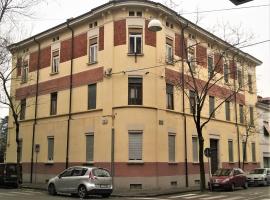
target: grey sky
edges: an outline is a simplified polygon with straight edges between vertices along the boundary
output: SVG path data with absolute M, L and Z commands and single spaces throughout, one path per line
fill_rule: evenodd
M 206 13 L 199 14 L 200 20 L 199 25 L 208 30 L 213 30 L 213 26 L 218 23 L 229 23 L 233 26 L 237 26 L 241 25 L 242 29 L 249 33 L 253 33 L 255 37 L 251 43 L 255 43 L 261 41 L 270 39 L 270 6 L 266 7 L 262 7 L 227 11 Z M 108 0 L 78 0 L 74 1 L 60 0 L 48 0 L 47 4 L 43 3 L 36 10 L 35 19 L 17 20 L 21 23 L 25 24 L 27 36 L 29 36 L 45 30 L 62 22 L 71 17 L 75 17 L 89 11 L 91 9 L 104 3 L 108 2 Z M 270 42 L 242 49 L 244 51 L 252 55 L 261 60 L 263 64 L 257 68 L 257 86 L 258 94 L 264 96 L 270 96 Z M 219 9 L 236 8 L 236 6 L 228 0 L 174 0 L 178 3 L 178 7 L 175 10 L 182 13 L 186 13 L 198 11 L 214 10 Z M 270 0 L 255 0 L 238 7 L 245 7 L 259 5 L 270 5 Z M 182 16 L 192 21 L 196 20 L 196 14 L 187 14 Z M 0 107 L 0 117 L 7 112 Z M 157 0 L 155 1 L 163 3 L 165 2 L 169 2 L 169 0 Z

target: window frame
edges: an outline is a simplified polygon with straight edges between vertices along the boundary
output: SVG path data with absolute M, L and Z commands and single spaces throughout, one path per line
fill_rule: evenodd
M 169 133 L 168 136 L 168 162 L 171 163 L 175 163 L 176 161 L 176 134 L 174 133 Z M 170 140 L 170 138 L 173 138 L 173 141 Z M 174 143 L 171 143 L 172 142 Z
M 228 140 L 228 159 L 229 163 L 233 163 L 234 161 L 234 145 L 233 140 L 229 139 L 231 140 Z M 231 147 L 231 149 L 229 148 Z M 230 145 L 231 143 L 231 146 Z
M 54 143 L 55 143 L 55 139 L 54 136 L 48 136 L 47 139 L 47 161 L 50 162 L 54 162 L 54 153 L 55 147 L 54 149 L 55 144 Z M 48 145 L 50 144 L 49 142 L 49 141 L 53 143 L 51 143 L 52 146 Z M 52 149 L 51 151 L 49 147 L 53 148 Z
M 256 143 L 254 142 L 251 143 L 251 149 L 252 161 L 254 164 L 257 160 L 256 155 Z
M 143 105 L 143 78 L 141 77 L 128 77 L 128 105 Z M 132 90 L 134 90 L 134 95 L 138 97 L 136 97 L 132 98 Z M 133 82 L 132 80 L 133 78 Z
M 214 60 L 213 56 L 209 56 L 208 54 L 207 61 L 208 74 L 208 78 L 212 77 L 214 72 Z M 212 64 L 211 66 L 210 64 L 209 59 L 211 59 L 212 63 Z M 210 69 L 210 65 L 211 67 Z
M 89 84 L 88 87 L 88 110 L 96 109 L 97 105 L 97 83 L 92 83 L 94 84 Z
M 86 156 L 85 158 L 87 163 L 93 163 L 94 161 L 94 152 L 95 140 L 94 133 L 93 132 L 85 134 L 85 140 L 86 138 L 85 142 L 86 152 Z M 92 152 L 92 155 L 88 156 L 89 151 L 88 151 L 89 149 L 87 148 L 90 148 L 87 142 L 87 137 L 92 137 L 92 142 L 91 140 L 92 144 L 92 145 L 91 149 L 92 148 L 90 152 Z M 88 159 L 88 158 L 92 158 L 93 159 Z
M 56 49 L 52 51 L 52 59 L 51 70 L 51 74 L 54 74 L 59 73 L 60 57 L 60 50 L 58 49 Z M 57 52 L 58 52 L 58 55 L 57 56 L 53 55 Z
M 131 55 L 142 55 L 143 53 L 143 31 L 142 27 L 129 27 L 128 38 L 128 54 Z M 138 47 L 137 41 L 138 43 L 137 39 L 140 39 L 140 52 L 137 52 L 138 48 L 137 45 Z M 133 39 L 134 44 L 133 45 L 133 49 L 131 49 L 132 47 L 131 43 L 131 39 Z
M 215 97 L 213 96 L 209 96 L 209 117 L 212 113 L 212 118 L 215 118 L 216 117 L 215 108 Z
M 197 110 L 196 104 L 197 100 L 196 99 L 196 95 L 195 91 L 191 90 L 189 92 L 189 96 L 190 110 L 191 115 L 192 114 L 196 114 L 196 108 Z M 192 106 L 192 102 L 194 105 L 195 106 Z
M 138 131 L 131 130 L 133 131 L 128 131 L 128 161 L 131 162 L 136 162 L 140 161 L 139 162 L 143 161 L 143 131 L 137 130 Z M 132 152 L 135 151 L 134 146 L 131 147 L 131 138 L 130 136 L 132 135 L 139 135 L 141 138 L 138 139 L 140 143 L 140 147 L 136 146 L 136 148 L 138 148 L 140 152 L 134 152 L 136 153 Z M 133 155 L 135 154 L 136 156 Z M 133 158 L 131 157 L 134 156 Z M 139 155 L 136 155 L 137 154 Z
M 243 124 L 244 122 L 244 106 L 241 104 L 239 104 L 239 123 Z
M 226 63 L 224 63 L 223 66 L 224 70 L 223 68 L 224 72 L 224 83 L 227 84 L 229 83 L 229 73 L 230 75 L 229 65 Z
M 198 137 L 196 136 L 192 136 L 192 157 L 193 163 L 198 163 L 199 161 L 199 144 Z M 194 139 L 196 139 L 196 149 L 194 149 L 195 145 L 194 144 Z M 194 158 L 196 157 L 197 159 Z
M 174 85 L 167 83 L 166 84 L 166 109 L 174 110 Z
M 231 116 L 230 107 L 230 103 L 231 105 L 230 101 L 225 101 L 225 117 L 226 121 L 231 121 Z
M 49 95 L 51 95 L 50 104 L 50 115 L 52 115 L 50 116 L 57 115 L 57 110 L 58 96 L 58 92 L 54 92 Z M 55 105 L 55 107 L 52 106 Z
M 27 101 L 26 103 L 26 98 L 22 99 L 21 99 L 20 105 L 21 107 L 20 114 L 20 118 L 18 119 L 22 120 L 25 120 L 26 111 Z
M 96 64 L 98 61 L 98 37 L 96 36 L 89 39 L 89 44 L 88 49 L 89 53 L 88 60 L 89 64 Z M 92 54 L 93 51 L 93 56 Z
M 190 63 L 190 67 L 193 74 L 196 74 L 196 49 L 194 45 L 193 47 L 189 47 L 188 50 L 188 60 Z
M 253 93 L 253 86 L 252 79 L 253 79 L 251 74 L 248 74 L 248 85 L 249 91 L 248 89 L 249 93 Z
M 166 37 L 166 42 L 165 46 L 166 50 L 166 63 L 171 64 L 173 64 L 174 58 L 174 56 L 173 47 L 174 49 L 173 44 L 173 39 L 172 39 L 168 37 Z
M 21 77 L 21 81 L 22 85 L 23 83 L 27 83 L 28 82 L 29 68 L 29 62 L 28 60 L 24 60 L 22 66 Z

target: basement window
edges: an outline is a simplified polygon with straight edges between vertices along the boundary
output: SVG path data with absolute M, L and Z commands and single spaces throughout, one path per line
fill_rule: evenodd
M 130 189 L 133 190 L 141 190 L 142 188 L 142 184 L 130 184 Z

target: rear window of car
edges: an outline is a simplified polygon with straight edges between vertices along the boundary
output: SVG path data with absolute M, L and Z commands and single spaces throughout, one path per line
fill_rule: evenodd
M 93 175 L 97 177 L 110 177 L 110 174 L 107 170 L 99 168 L 97 169 L 93 169 Z
M 229 176 L 231 173 L 232 169 L 219 169 L 212 175 L 215 176 Z

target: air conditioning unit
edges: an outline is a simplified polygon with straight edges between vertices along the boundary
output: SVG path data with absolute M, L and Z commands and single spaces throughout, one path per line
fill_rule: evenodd
M 106 70 L 105 68 L 104 75 L 104 76 L 109 77 L 112 75 L 112 68 L 107 68 Z

